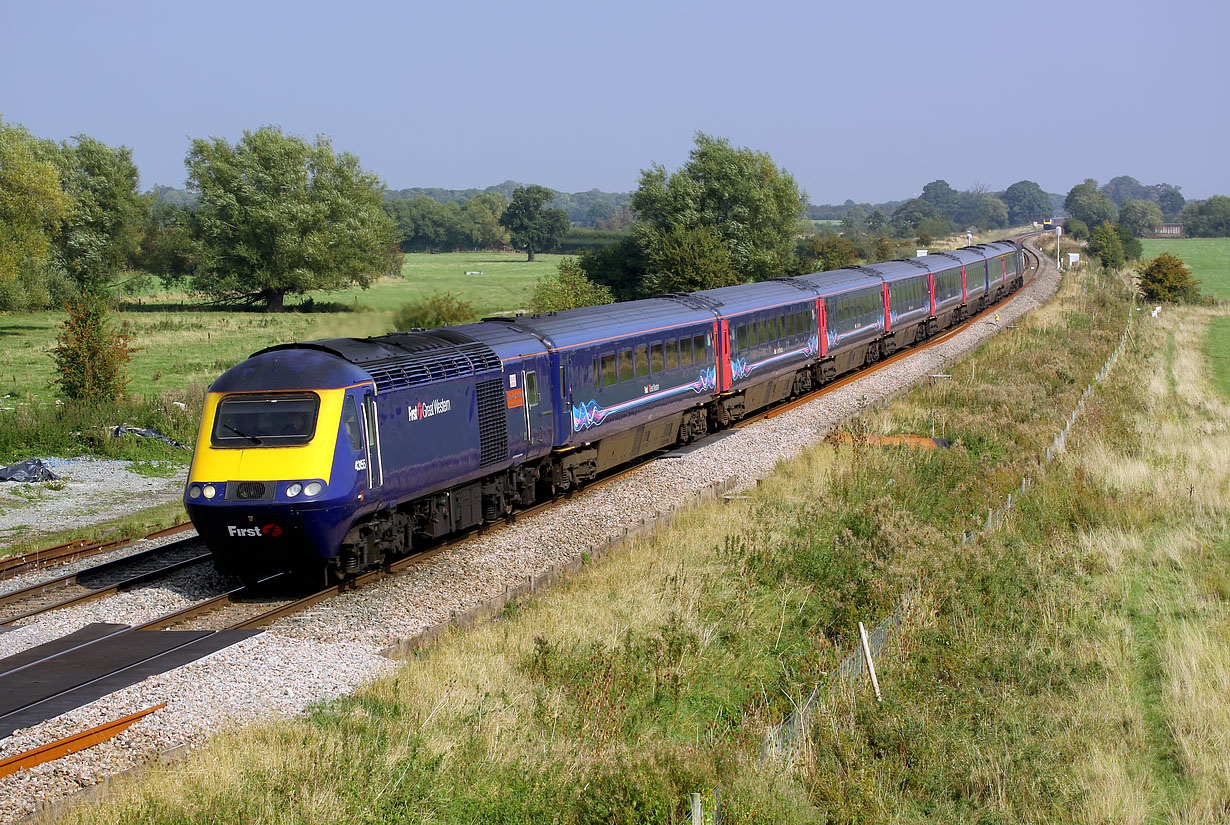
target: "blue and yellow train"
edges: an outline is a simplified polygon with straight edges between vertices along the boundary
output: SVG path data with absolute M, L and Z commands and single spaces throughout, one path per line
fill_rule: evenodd
M 603 306 L 361 339 L 343 338 L 279 345 L 257 353 L 220 376 L 209 389 L 185 495 L 187 513 L 216 556 L 218 569 L 250 578 L 289 568 L 342 580 L 448 534 L 494 520 L 549 496 L 567 491 L 639 456 L 694 440 L 763 407 L 812 389 L 932 336 L 1020 288 L 1023 276 L 1023 252 L 1015 242 L 1001 241 L 918 258 Z

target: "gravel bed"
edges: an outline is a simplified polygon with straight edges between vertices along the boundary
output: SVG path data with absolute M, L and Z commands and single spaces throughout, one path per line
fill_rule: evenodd
M 178 500 L 186 484 L 187 468 L 178 465 L 170 478 L 144 476 L 132 471 L 133 462 L 84 456 L 70 459 L 48 458 L 44 459 L 64 481 L 63 489 L 56 489 L 61 482 L 21 483 L 0 481 L 0 546 L 28 535 L 76 528 L 127 515 L 138 509 Z
M 944 369 L 1007 324 L 1049 299 L 1059 286 L 1059 274 L 1048 267 L 1032 285 L 999 310 L 1000 324 L 983 321 L 945 342 L 889 366 L 774 419 L 761 422 L 682 457 L 656 461 L 629 476 L 542 513 L 458 545 L 401 576 L 330 600 L 273 626 L 266 632 L 197 662 L 151 679 L 0 741 L 0 758 L 165 701 L 169 705 L 109 742 L 0 780 L 0 822 L 9 822 L 34 810 L 41 800 L 53 801 L 180 745 L 195 744 L 227 726 L 272 716 L 296 714 L 312 703 L 341 695 L 397 667 L 378 653 L 396 640 L 447 620 L 453 611 L 464 611 L 590 546 L 620 535 L 624 528 L 670 507 L 712 481 L 733 477 L 745 489 L 858 411 Z M 0 634 L 0 655 L 69 632 L 91 621 L 136 621 L 164 610 L 197 583 L 126 593 L 31 623 L 12 633 Z

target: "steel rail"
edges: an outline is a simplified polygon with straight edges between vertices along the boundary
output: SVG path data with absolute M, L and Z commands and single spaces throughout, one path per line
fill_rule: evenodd
M 125 730 L 137 721 L 167 706 L 165 702 L 155 706 L 54 741 L 28 751 L 0 760 L 0 777 L 8 776 L 19 770 L 33 767 L 94 746 L 112 738 Z

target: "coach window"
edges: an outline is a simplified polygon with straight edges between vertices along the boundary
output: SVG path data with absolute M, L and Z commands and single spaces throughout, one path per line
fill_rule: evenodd
M 620 352 L 619 381 L 631 380 L 635 377 L 633 355 L 632 350 L 625 350 Z
M 603 355 L 601 359 L 602 369 L 602 386 L 611 386 L 617 383 L 616 360 L 616 355 Z
M 535 371 L 526 371 L 524 386 L 527 405 L 531 407 L 536 406 L 539 402 L 539 395 L 538 391 Z
M 706 335 L 699 335 L 694 337 L 695 358 L 697 362 L 704 362 L 706 359 Z
M 635 349 L 635 356 L 636 376 L 641 377 L 648 376 L 650 369 L 648 351 L 648 346 L 642 346 Z
M 679 365 L 679 359 L 678 342 L 676 338 L 666 342 L 666 369 L 669 370 L 677 369 Z
M 650 368 L 653 373 L 659 373 L 663 371 L 665 367 L 665 358 L 663 344 L 657 343 L 650 346 Z
M 592 368 L 594 385 L 595 389 L 601 388 L 601 374 L 599 368 L 599 359 L 595 356 L 592 362 Z
M 791 313 L 786 315 L 784 319 L 786 326 L 786 331 L 787 335 L 793 337 L 796 333 L 796 319 L 794 314 Z
M 693 355 L 691 343 L 691 338 L 680 338 L 679 344 L 680 348 L 680 361 L 681 365 L 686 366 L 693 363 Z
M 748 347 L 748 342 L 747 325 L 739 325 L 737 329 L 737 345 L 739 350 L 744 352 Z

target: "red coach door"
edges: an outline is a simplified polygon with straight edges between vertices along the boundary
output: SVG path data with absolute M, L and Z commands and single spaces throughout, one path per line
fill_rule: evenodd
M 723 318 L 719 322 L 715 322 L 715 351 L 717 360 L 718 392 L 725 392 L 731 389 L 732 381 L 730 347 L 728 320 Z
M 825 306 L 823 297 L 816 300 L 816 308 L 818 320 L 819 340 L 819 352 L 822 357 L 827 356 L 828 345 L 827 340 L 827 327 Z

